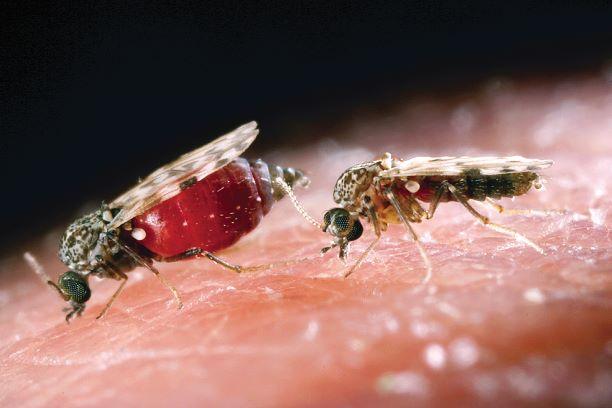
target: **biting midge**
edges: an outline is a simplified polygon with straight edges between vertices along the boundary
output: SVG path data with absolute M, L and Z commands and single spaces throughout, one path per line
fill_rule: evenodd
M 274 202 L 284 197 L 285 189 L 272 181 L 281 180 L 289 186 L 308 186 L 308 180 L 300 170 L 268 164 L 260 160 L 250 162 L 238 156 L 248 148 L 258 134 L 257 123 L 251 122 L 235 130 L 157 170 L 109 204 L 103 204 L 99 209 L 76 220 L 67 228 L 60 241 L 59 258 L 70 269 L 54 283 L 30 254 L 26 254 L 25 258 L 44 281 L 55 289 L 63 299 L 69 303 L 67 321 L 82 313 L 91 295 L 88 280 L 90 275 L 122 281 L 98 317 L 102 317 L 122 290 L 128 278 L 126 273 L 139 266 L 147 268 L 172 292 L 179 308 L 183 306 L 179 293 L 159 272 L 153 265 L 154 261 L 169 262 L 198 257 L 205 257 L 236 272 L 262 268 L 234 265 L 216 256 L 213 252 L 229 247 L 257 226 L 265 214 L 269 212 Z
M 552 165 L 552 161 L 546 160 L 526 159 L 522 157 L 419 157 L 409 160 L 400 160 L 386 153 L 382 158 L 350 167 L 341 174 L 336 183 L 333 193 L 334 200 L 340 207 L 325 212 L 322 229 L 333 237 L 333 243 L 321 251 L 326 252 L 338 246 L 340 259 L 346 259 L 350 244 L 362 235 L 363 228 L 359 221 L 362 217 L 373 226 L 376 238 L 344 276 L 349 275 L 359 266 L 390 224 L 404 224 L 416 244 L 427 271 L 424 282 L 431 278 L 431 264 L 411 224 L 433 217 L 439 203 L 454 201 L 461 204 L 484 225 L 500 233 L 508 235 L 542 253 L 541 248 L 521 234 L 507 227 L 495 224 L 471 206 L 470 200 L 492 204 L 500 213 L 504 209 L 492 200 L 501 198 L 519 196 L 528 192 L 531 187 L 540 188 L 538 172 Z M 428 209 L 424 208 L 421 203 L 428 203 Z

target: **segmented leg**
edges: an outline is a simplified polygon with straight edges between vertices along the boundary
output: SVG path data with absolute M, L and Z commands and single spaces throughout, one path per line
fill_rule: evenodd
M 261 271 L 267 269 L 271 269 L 275 267 L 284 266 L 295 264 L 312 259 L 312 257 L 302 258 L 294 260 L 289 260 L 260 265 L 250 266 L 244 266 L 233 264 L 211 253 L 200 248 L 191 248 L 180 254 L 169 257 L 161 257 L 156 259 L 160 262 L 173 262 L 202 256 L 225 268 L 237 273 Z
M 322 248 L 320 252 L 322 255 L 326 253 L 330 250 L 338 246 L 339 244 L 334 242 L 329 245 L 329 246 Z
M 226 261 L 213 254 L 209 252 L 204 251 L 202 254 L 212 261 L 218 264 L 223 267 L 234 271 L 238 273 L 253 272 L 271 269 L 280 267 L 284 266 L 288 266 L 296 264 L 318 258 L 319 257 L 307 257 L 291 260 L 279 261 L 267 264 L 251 266 L 246 266 L 236 265 Z
M 210 260 L 219 265 L 225 268 L 233 271 L 237 273 L 252 271 L 257 271 L 265 269 L 269 266 L 266 265 L 261 265 L 249 267 L 245 267 L 238 265 L 236 265 L 226 261 L 219 257 L 211 253 L 206 251 L 202 251 L 202 255 L 206 257 Z
M 64 312 L 67 312 L 65 319 L 67 323 L 70 323 L 70 319 L 71 319 L 76 316 L 80 317 L 86 306 L 82 303 L 78 303 L 73 301 L 70 301 L 70 307 L 66 308 L 63 309 Z
M 445 181 L 441 184 L 446 187 L 456 200 L 462 204 L 472 215 L 482 222 L 483 225 L 495 231 L 512 237 L 516 240 L 525 244 L 531 247 L 539 253 L 544 254 L 544 250 L 532 241 L 523 235 L 512 229 L 501 225 L 490 222 L 489 218 L 479 213 L 471 206 L 466 198 L 451 184 Z
M 215 263 L 225 268 L 233 271 L 239 273 L 252 270 L 259 270 L 264 268 L 262 267 L 245 267 L 238 265 L 233 264 L 222 259 L 209 252 L 204 250 L 200 248 L 191 248 L 180 254 L 169 257 L 159 258 L 158 260 L 162 262 L 173 262 L 191 258 L 196 257 L 202 256 L 206 257 Z
M 397 213 L 404 223 L 411 235 L 416 245 L 424 264 L 426 268 L 426 274 L 422 281 L 423 284 L 428 283 L 432 276 L 432 268 L 431 263 L 416 233 L 412 227 L 404 211 L 401 206 L 401 203 L 391 189 L 386 189 L 385 194 L 387 198 L 393 206 Z
M 128 277 L 125 273 L 118 271 L 118 275 L 121 280 L 121 283 L 109 300 L 103 309 L 96 318 L 97 319 L 104 317 L 107 312 L 110 308 L 111 306 L 122 291 L 126 283 L 127 283 Z
M 176 255 L 171 256 L 167 257 L 156 257 L 155 260 L 159 262 L 175 262 L 184 260 L 196 257 L 202 254 L 203 250 L 199 248 L 194 247 Z
M 374 228 L 374 231 L 377 237 L 381 237 L 381 228 L 377 213 L 375 208 L 369 196 L 365 196 L 364 200 L 367 207 L 367 211 L 368 217 L 370 221 Z
M 367 207 L 368 216 L 372 225 L 373 225 L 376 236 L 376 238 L 366 249 L 344 275 L 344 278 L 346 278 L 356 271 L 357 269 L 367 257 L 367 256 L 373 249 L 379 241 L 381 237 L 381 231 L 380 222 L 373 204 L 372 203 L 368 196 L 368 199 L 364 200 Z
M 158 270 L 128 246 L 124 244 L 119 240 L 108 234 L 108 238 L 110 239 L 115 243 L 139 264 L 144 267 L 150 270 L 159 279 L 161 283 L 169 289 L 172 293 L 177 303 L 177 308 L 180 309 L 184 306 L 183 305 L 180 295 L 176 288 L 172 285 L 163 277 Z
M 540 217 L 555 215 L 563 215 L 568 212 L 565 210 L 552 210 L 530 209 L 510 209 L 506 208 L 499 204 L 491 198 L 486 198 L 485 202 L 483 203 L 495 209 L 499 213 L 503 215 L 511 215 L 542 216 Z
M 429 219 L 433 218 L 433 216 L 437 208 L 443 193 L 447 191 L 447 187 L 443 183 L 436 191 L 435 195 L 430 203 L 429 209 L 427 210 L 427 214 L 426 218 Z
M 362 253 L 358 259 L 344 275 L 344 278 L 346 278 L 352 274 L 362 263 L 366 258 L 367 256 L 373 249 L 379 241 L 380 239 L 380 235 L 379 235 L 370 244 L 363 253 Z

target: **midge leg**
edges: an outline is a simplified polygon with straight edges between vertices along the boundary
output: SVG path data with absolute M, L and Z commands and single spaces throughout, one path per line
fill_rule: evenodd
M 454 198 L 459 202 L 475 217 L 482 222 L 483 225 L 495 231 L 512 237 L 518 241 L 526 244 L 538 252 L 544 255 L 544 250 L 532 241 L 523 235 L 512 229 L 501 225 L 490 222 L 489 218 L 479 213 L 471 206 L 466 198 L 451 184 L 445 181 L 442 184 L 441 188 L 447 188 Z
M 426 274 L 422 281 L 423 285 L 429 282 L 432 276 L 432 268 L 431 263 L 416 233 L 412 227 L 402 207 L 400 202 L 395 195 L 391 189 L 386 189 L 384 193 L 387 198 L 391 203 L 402 220 L 410 233 L 416 245 L 424 264 L 426 268 Z
M 116 239 L 110 235 L 106 236 L 115 243 L 138 263 L 142 266 L 148 269 L 155 274 L 162 284 L 168 288 L 172 293 L 177 303 L 177 308 L 180 309 L 184 306 L 183 305 L 180 295 L 174 286 L 169 283 L 159 272 L 159 271 L 128 246 L 123 244 L 120 240 Z
M 122 291 L 126 283 L 127 283 L 128 277 L 125 273 L 118 271 L 116 271 L 119 278 L 122 282 L 108 301 L 104 308 L 103 309 L 98 315 L 96 318 L 97 319 L 104 317 L 107 312 L 110 308 L 111 306 Z
M 362 263 L 366 259 L 368 254 L 372 251 L 379 241 L 381 237 L 381 231 L 380 222 L 377 215 L 376 211 L 368 196 L 364 201 L 366 202 L 368 216 L 372 225 L 373 225 L 376 236 L 375 240 L 370 243 L 370 244 L 357 260 L 344 275 L 344 278 L 346 278 L 352 274 Z
M 77 316 L 81 316 L 82 313 L 85 309 L 85 305 L 81 303 L 77 303 L 72 301 L 70 303 L 71 307 L 63 308 L 62 311 L 64 312 L 68 312 L 65 318 L 66 322 L 69 323 L 72 318 L 76 315 Z
M 362 263 L 366 258 L 368 254 L 372 251 L 379 241 L 381 237 L 379 234 L 370 244 L 357 260 L 351 267 L 344 275 L 344 278 L 346 278 L 352 274 Z
M 256 271 L 263 270 L 268 268 L 272 265 L 260 265 L 248 267 L 233 264 L 224 260 L 209 252 L 203 250 L 202 254 L 210 260 L 219 265 L 225 268 L 236 272 L 237 273 Z
M 485 202 L 483 203 L 495 209 L 499 213 L 503 215 L 517 215 L 536 216 L 540 216 L 563 215 L 568 212 L 565 210 L 552 210 L 530 209 L 510 209 L 506 208 L 499 204 L 494 200 L 490 198 L 486 198 Z
M 211 253 L 200 248 L 190 248 L 184 252 L 170 257 L 162 257 L 155 259 L 160 262 L 173 262 L 187 259 L 195 257 L 205 257 L 217 264 L 225 268 L 237 273 L 261 271 L 262 270 L 270 269 L 277 266 L 285 266 L 301 262 L 311 258 L 305 258 L 294 260 L 282 261 L 268 264 L 251 266 L 244 266 L 233 264 Z
M 320 252 L 322 255 L 326 253 L 330 250 L 338 246 L 339 244 L 332 242 L 329 246 L 322 248 Z
M 381 229 L 380 222 L 378 218 L 378 215 L 374 206 L 369 196 L 365 196 L 367 197 L 364 197 L 364 201 L 367 207 L 367 211 L 368 217 L 374 228 L 376 236 L 379 237 L 381 236 Z
M 448 190 L 447 186 L 444 181 L 441 186 L 437 189 L 435 194 L 431 202 L 430 203 L 426 218 L 428 219 L 432 219 L 440 201 L 442 194 Z

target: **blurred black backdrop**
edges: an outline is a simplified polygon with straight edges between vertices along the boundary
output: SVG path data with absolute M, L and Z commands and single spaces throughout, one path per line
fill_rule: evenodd
M 175 2 L 115 3 L 82 1 L 2 4 L 2 102 L 0 144 L 0 167 L 2 178 L 1 246 L 19 241 L 58 222 L 66 222 L 87 200 L 109 199 L 155 167 L 248 120 L 257 119 L 264 130 L 255 147 L 292 143 L 287 137 L 294 123 L 331 122 L 349 116 L 357 107 L 372 106 L 412 92 L 464 84 L 490 76 L 573 71 L 595 68 L 612 56 L 612 13 L 607 1 L 592 4 L 542 1 L 532 3 L 431 1 L 394 4 L 387 2 L 343 2 L 315 3 L 271 2 L 247 3 Z

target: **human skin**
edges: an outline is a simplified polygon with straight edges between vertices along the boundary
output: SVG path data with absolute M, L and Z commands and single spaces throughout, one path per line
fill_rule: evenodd
M 204 259 L 157 265 L 166 278 L 174 283 L 183 296 L 184 308 L 178 311 L 171 295 L 146 269 L 131 272 L 127 288 L 102 320 L 95 319 L 118 282 L 91 280 L 92 297 L 83 316 L 66 325 L 61 308 L 65 304 L 28 269 L 19 251 L 1 261 L 0 320 L 0 406 L 100 406 L 115 403 L 125 406 L 306 406 L 509 405 L 556 404 L 599 406 L 612 404 L 612 254 L 611 250 L 612 102 L 611 75 L 556 80 L 490 81 L 462 95 L 416 97 L 399 103 L 383 116 L 371 115 L 340 124 L 333 133 L 312 127 L 301 132 L 323 133 L 321 140 L 294 149 L 270 152 L 267 160 L 306 169 L 313 182 L 308 190 L 296 191 L 306 209 L 317 218 L 334 204 L 330 196 L 335 180 L 345 168 L 388 151 L 400 157 L 453 155 L 519 155 L 556 161 L 545 173 L 545 189 L 500 202 L 508 208 L 560 209 L 566 212 L 547 216 L 503 216 L 482 208 L 494 221 L 520 231 L 547 251 L 545 255 L 481 226 L 459 203 L 442 203 L 433 220 L 414 225 L 433 264 L 433 277 L 427 285 L 420 284 L 426 270 L 403 225 L 391 226 L 374 252 L 349 279 L 341 277 L 346 268 L 337 258 L 335 249 L 320 257 L 317 252 L 331 240 L 300 217 L 287 200 L 276 204 L 260 226 L 236 245 L 217 254 L 235 263 L 250 265 L 285 259 L 311 259 L 239 276 Z M 61 227 L 28 245 L 54 277 L 66 270 L 55 257 Z M 374 237 L 367 222 L 364 235 L 352 246 L 351 257 L 354 261 Z

